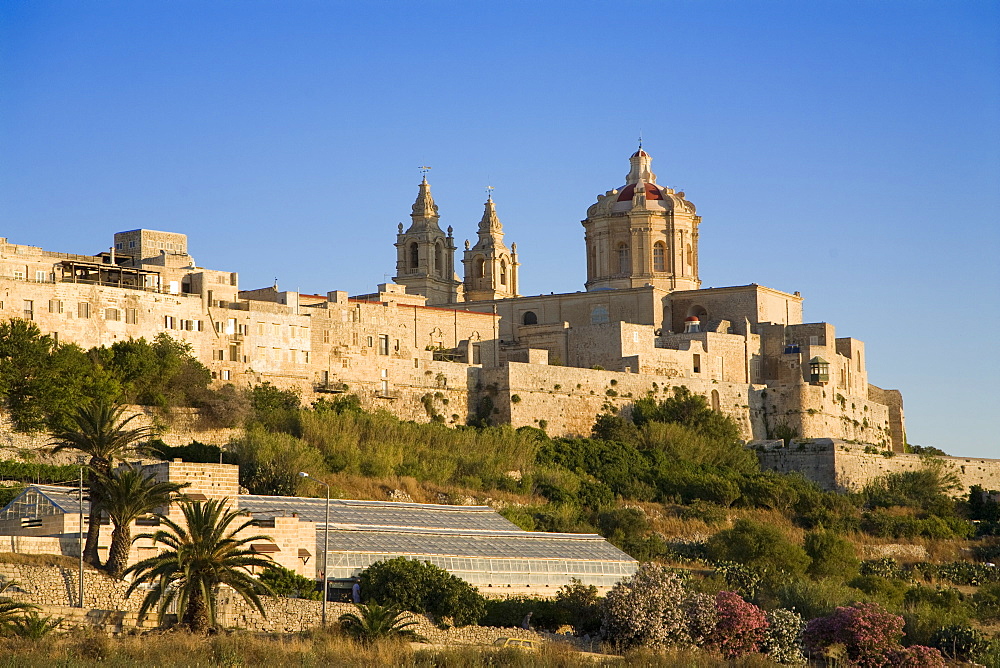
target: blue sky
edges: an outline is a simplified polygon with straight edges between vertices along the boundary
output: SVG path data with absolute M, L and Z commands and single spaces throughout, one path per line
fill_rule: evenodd
M 109 247 L 113 232 L 140 227 L 185 232 L 199 265 L 239 271 L 243 288 L 268 286 L 276 276 L 283 290 L 364 292 L 393 274 L 395 225 L 407 218 L 424 163 L 443 219 L 460 241 L 474 236 L 488 184 L 493 184 L 499 215 L 521 255 L 522 293 L 580 291 L 585 277 L 581 220 L 597 194 L 622 184 L 640 131 L 660 182 L 683 189 L 702 215 L 700 268 L 705 287 L 756 283 L 805 295 L 806 321 L 831 321 L 840 335 L 866 340 L 872 383 L 903 390 L 910 441 L 965 455 L 998 457 L 1000 296 L 1000 3 L 994 2 L 434 2 L 7 2 L 0 4 L 0 236 L 52 250 L 93 253 Z

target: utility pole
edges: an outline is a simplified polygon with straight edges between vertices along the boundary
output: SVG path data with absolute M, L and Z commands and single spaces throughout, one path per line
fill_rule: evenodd
M 323 563 L 321 620 L 324 628 L 327 624 L 328 574 L 329 533 L 330 515 L 330 486 L 326 483 L 311 476 L 306 472 L 300 472 L 299 475 L 304 478 L 309 478 L 325 486 L 326 492 Z
M 79 456 L 78 461 L 80 467 L 78 497 L 79 513 L 79 534 L 78 539 L 79 555 L 78 578 L 79 582 L 78 601 L 78 607 L 84 608 L 84 523 L 83 500 L 84 464 L 85 459 Z

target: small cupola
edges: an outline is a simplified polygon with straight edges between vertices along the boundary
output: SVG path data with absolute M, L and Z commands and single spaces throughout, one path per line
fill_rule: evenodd
M 692 315 L 685 319 L 685 326 L 684 333 L 700 333 L 700 318 Z
M 829 372 L 829 363 L 821 357 L 817 356 L 809 360 L 810 379 L 810 383 L 819 384 L 823 384 L 828 383 L 830 379 Z

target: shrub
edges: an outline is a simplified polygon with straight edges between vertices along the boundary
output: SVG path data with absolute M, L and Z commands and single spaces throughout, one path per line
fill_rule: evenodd
M 568 618 L 564 609 L 558 606 L 554 600 L 542 599 L 525 596 L 512 596 L 504 598 L 485 599 L 486 611 L 485 617 L 480 621 L 483 626 L 504 627 L 520 627 L 527 615 L 531 613 L 530 627 L 550 632 L 556 632 L 559 628 L 568 623 Z
M 719 614 L 716 604 L 716 596 L 705 593 L 695 592 L 688 595 L 684 603 L 684 610 L 688 623 L 687 631 L 692 643 L 699 646 L 711 643 L 716 632 L 716 627 L 719 620 Z
M 914 645 L 901 649 L 892 651 L 887 654 L 888 663 L 895 668 L 944 668 L 946 665 L 940 651 L 934 648 L 918 645 Z
M 601 634 L 619 648 L 646 647 L 656 649 L 690 642 L 683 606 L 687 594 L 680 578 L 663 566 L 651 562 L 641 565 L 636 574 L 617 583 L 608 594 L 603 605 Z
M 563 611 L 566 622 L 571 625 L 576 635 L 595 634 L 601 629 L 601 601 L 596 587 L 592 585 L 585 585 L 579 580 L 574 577 L 569 584 L 565 585 L 558 590 L 555 600 L 556 607 Z
M 794 575 L 803 573 L 809 562 L 809 558 L 801 547 L 790 542 L 777 527 L 744 519 L 735 521 L 733 528 L 719 532 L 708 540 L 706 547 L 709 558 L 718 561 L 730 561 L 744 564 L 771 580 L 782 574 Z
M 768 621 L 766 613 L 757 606 L 747 602 L 737 594 L 723 591 L 716 594 L 716 606 L 718 618 L 714 632 L 710 636 L 725 657 L 731 659 L 747 654 L 759 652 L 767 637 Z
M 780 663 L 789 664 L 803 663 L 802 648 L 802 636 L 805 626 L 805 622 L 800 614 L 790 610 L 779 608 L 767 613 L 768 627 L 763 649 L 772 659 Z
M 1000 620 L 1000 584 L 996 583 L 991 583 L 981 587 L 973 597 L 975 616 L 981 621 L 988 623 Z
M 275 568 L 264 571 L 259 577 L 260 581 L 269 587 L 276 596 L 314 600 L 321 600 L 321 594 L 317 587 L 317 582 L 313 579 L 302 576 L 287 568 L 276 566 Z
M 240 484 L 248 489 L 251 494 L 292 496 L 296 494 L 301 478 L 297 473 L 305 471 L 321 474 L 326 472 L 322 456 L 316 449 L 300 439 L 284 433 L 270 433 L 257 425 L 247 430 L 243 436 L 229 442 L 226 460 L 239 465 Z
M 908 584 L 900 580 L 882 577 L 875 575 L 859 575 L 848 582 L 848 585 L 863 592 L 872 598 L 883 604 L 894 608 L 902 606 L 905 595 L 908 589 Z
M 805 538 L 804 548 L 811 560 L 806 572 L 814 578 L 836 576 L 848 579 L 857 574 L 860 566 L 854 545 L 849 541 L 832 531 L 815 531 L 807 534 Z
M 930 644 L 949 659 L 957 661 L 971 661 L 980 662 L 989 648 L 989 642 L 980 630 L 967 625 L 954 625 L 938 629 L 931 638 Z
M 440 568 L 429 563 L 399 557 L 373 564 L 361 573 L 361 591 L 365 601 L 376 601 L 382 604 L 416 612 L 427 612 L 439 619 L 449 616 L 458 627 L 476 623 L 486 615 L 486 605 L 482 596 L 468 583 Z
M 804 644 L 810 652 L 821 655 L 835 645 L 842 645 L 849 659 L 860 666 L 883 666 L 889 659 L 890 653 L 900 649 L 900 641 L 903 636 L 903 620 L 900 616 L 891 614 L 875 604 L 860 604 L 855 607 L 839 607 L 828 616 L 810 620 L 803 634 Z

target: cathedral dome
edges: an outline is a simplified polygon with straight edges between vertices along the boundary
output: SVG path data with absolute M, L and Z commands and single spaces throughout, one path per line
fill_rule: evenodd
M 651 183 L 645 183 L 646 200 L 660 200 L 664 199 L 659 186 Z M 629 184 L 622 188 L 617 199 L 618 202 L 631 201 L 635 192 L 636 184 Z
M 626 184 L 609 191 L 602 196 L 598 195 L 598 201 L 588 209 L 588 217 L 626 213 L 637 207 L 652 211 L 695 214 L 694 204 L 686 200 L 683 192 L 676 192 L 673 188 L 662 186 L 656 183 L 656 176 L 651 170 L 652 157 L 646 151 L 640 148 L 630 156 L 630 170 L 626 178 Z

